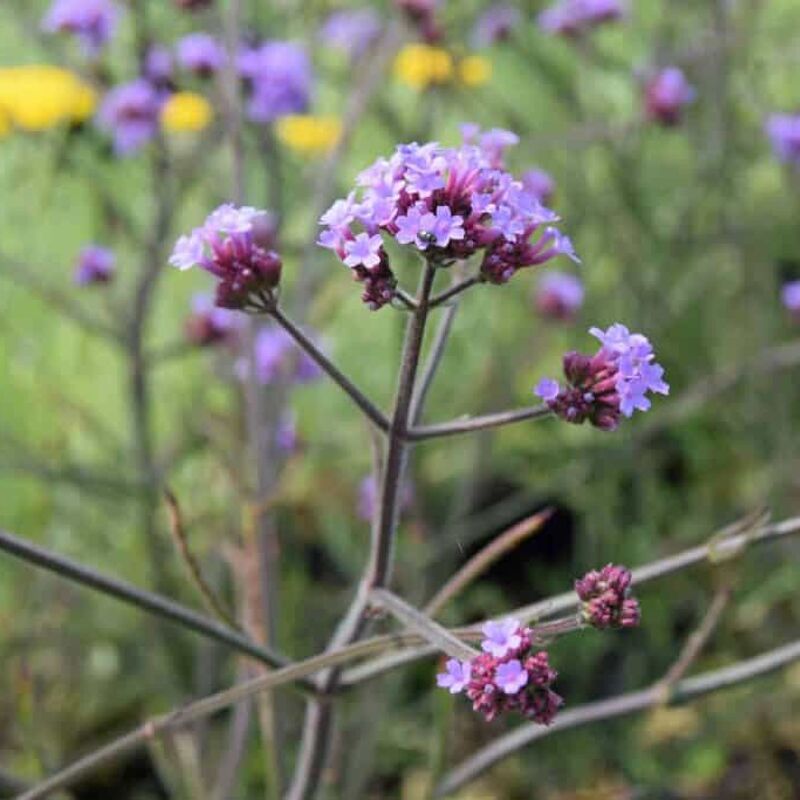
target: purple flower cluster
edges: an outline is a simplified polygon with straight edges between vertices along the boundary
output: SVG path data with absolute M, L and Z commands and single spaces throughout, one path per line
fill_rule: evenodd
M 630 595 L 632 575 L 626 567 L 609 564 L 598 571 L 592 570 L 575 582 L 575 590 L 582 603 L 580 612 L 582 620 L 587 624 L 599 629 L 636 627 L 640 622 L 641 614 L 638 601 Z
M 171 89 L 174 69 L 172 54 L 168 48 L 159 44 L 154 44 L 149 47 L 145 56 L 142 73 L 147 80 L 156 87 L 163 90 Z
M 96 56 L 114 33 L 120 16 L 120 7 L 111 0 L 54 0 L 42 22 L 42 28 L 47 32 L 66 32 L 76 37 L 87 55 Z
M 159 115 L 165 97 L 149 81 L 140 78 L 131 82 L 119 85 L 112 89 L 105 95 L 97 116 L 97 125 L 113 137 L 114 150 L 117 155 L 128 155 L 136 152 L 156 135 L 159 127 Z
M 251 120 L 260 123 L 270 122 L 282 116 L 306 112 L 309 107 L 313 76 L 309 59 L 305 51 L 300 45 L 285 41 L 270 41 L 240 53 L 238 61 L 239 72 L 249 85 L 249 95 L 247 113 Z
M 216 73 L 224 65 L 226 58 L 225 51 L 218 41 L 208 33 L 200 32 L 187 35 L 177 42 L 177 59 L 182 68 L 202 78 L 207 78 Z
M 665 126 L 675 126 L 681 122 L 684 107 L 695 100 L 696 91 L 688 82 L 685 75 L 681 69 L 673 66 L 664 68 L 654 75 L 645 83 L 644 96 L 646 114 L 649 119 Z
M 319 32 L 320 39 L 331 48 L 342 51 L 352 59 L 356 59 L 363 55 L 375 41 L 381 33 L 382 27 L 380 16 L 376 10 L 372 8 L 365 7 L 360 9 L 341 9 L 330 14 L 323 24 Z
M 784 306 L 793 316 L 800 320 L 800 280 L 795 280 L 784 284 L 781 290 L 781 299 Z
M 572 37 L 580 35 L 604 23 L 620 19 L 625 14 L 625 8 L 620 0 L 561 0 L 538 16 L 538 23 L 542 30 L 548 33 Z
M 437 686 L 450 690 L 451 694 L 465 693 L 472 702 L 474 710 L 482 714 L 487 721 L 491 721 L 500 713 L 515 711 L 541 724 L 550 724 L 564 700 L 550 688 L 558 675 L 550 666 L 546 651 L 534 652 L 532 631 L 511 617 L 499 622 L 487 622 L 482 629 L 486 637 L 482 643 L 483 652 L 467 663 L 452 659 L 446 661 L 445 672 L 437 674 Z
M 782 162 L 800 168 L 800 113 L 794 114 L 773 114 L 769 116 L 765 124 L 765 130 L 769 138 L 776 157 Z
M 468 142 L 457 148 L 445 148 L 436 143 L 400 145 L 390 158 L 381 158 L 358 176 L 360 198 L 355 191 L 335 203 L 319 220 L 326 228 L 317 243 L 334 251 L 365 287 L 362 299 L 374 310 L 393 300 L 396 282 L 384 244 L 384 235 L 423 254 L 431 263 L 443 267 L 482 251 L 481 274 L 485 281 L 502 285 L 522 268 L 540 264 L 562 253 L 577 261 L 571 242 L 552 225 L 560 219 L 502 167 L 504 149 L 517 142 L 517 137 L 502 129 L 482 133 L 474 126 L 467 126 L 464 133 Z
M 490 46 L 507 39 L 521 20 L 521 15 L 519 9 L 507 3 L 498 3 L 489 7 L 478 17 L 472 32 L 472 45 L 478 48 Z
M 187 340 L 192 344 L 201 347 L 223 344 L 233 344 L 238 341 L 243 326 L 244 318 L 237 312 L 215 306 L 213 298 L 205 293 L 194 297 L 192 304 L 192 312 L 185 322 L 185 332 Z
M 273 292 L 279 283 L 282 265 L 279 256 L 270 249 L 274 242 L 274 223 L 266 212 L 250 207 L 240 207 L 224 204 L 210 214 L 202 226 L 194 229 L 191 234 L 179 237 L 169 261 L 171 265 L 183 270 L 198 266 L 214 275 L 218 281 L 215 298 L 216 305 L 223 308 L 261 310 L 274 302 Z
M 264 328 L 257 334 L 254 344 L 254 356 L 256 377 L 259 383 L 267 385 L 283 379 L 287 382 L 301 384 L 311 382 L 320 378 L 322 374 L 320 367 L 301 349 L 283 328 L 273 326 Z
M 583 285 L 579 278 L 569 274 L 552 270 L 542 274 L 538 282 L 536 297 L 536 305 L 539 312 L 544 317 L 555 320 L 566 321 L 572 320 L 582 306 L 584 298 L 584 290 Z
M 669 387 L 663 379 L 664 370 L 654 359 L 653 349 L 648 339 L 641 334 L 632 333 L 623 325 L 616 323 L 604 331 L 597 328 L 590 329 L 590 333 L 601 341 L 602 346 L 593 357 L 572 351 L 564 356 L 563 365 L 568 387 L 561 387 L 557 381 L 547 378 L 541 380 L 535 390 L 535 394 L 542 398 L 553 412 L 568 422 L 580 424 L 587 420 L 593 425 L 604 430 L 613 430 L 618 427 L 620 415 L 630 418 L 635 410 L 646 411 L 652 404 L 646 393 L 653 392 L 665 395 L 669 393 Z
M 550 174 L 543 170 L 538 168 L 533 168 L 523 173 L 520 178 L 524 188 L 529 192 L 534 195 L 539 202 L 546 205 L 551 202 L 555 193 L 556 185 L 554 180 Z
M 76 263 L 73 280 L 76 285 L 83 286 L 98 284 L 106 284 L 114 278 L 116 257 L 112 251 L 99 245 L 88 245 L 81 250 Z

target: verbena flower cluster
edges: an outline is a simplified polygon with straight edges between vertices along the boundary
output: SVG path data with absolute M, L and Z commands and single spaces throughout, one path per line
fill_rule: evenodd
M 135 152 L 156 135 L 159 127 L 159 117 L 166 95 L 146 79 L 140 78 L 128 83 L 118 85 L 109 91 L 104 97 L 96 120 L 100 128 L 112 136 L 115 154 L 123 156 Z
M 363 55 L 376 40 L 381 33 L 382 25 L 379 13 L 374 8 L 361 8 L 359 9 L 341 9 L 330 14 L 324 22 L 319 31 L 319 37 L 325 44 L 333 49 L 340 50 L 351 58 L 356 59 Z
M 471 39 L 473 46 L 478 47 L 486 47 L 505 40 L 510 36 L 514 29 L 523 20 L 520 10 L 514 6 L 507 3 L 498 3 L 487 8 L 476 20 Z
M 587 420 L 593 425 L 604 430 L 613 430 L 618 427 L 620 416 L 631 417 L 635 410 L 646 411 L 652 406 L 647 393 L 669 394 L 669 385 L 663 380 L 664 370 L 655 360 L 652 345 L 644 335 L 630 332 L 624 325 L 617 323 L 605 330 L 591 328 L 589 332 L 601 341 L 601 347 L 594 356 L 571 352 L 564 355 L 563 366 L 568 385 L 563 387 L 553 379 L 543 378 L 534 390 L 560 418 L 579 425 Z
M 511 617 L 498 622 L 490 621 L 482 627 L 485 638 L 482 643 L 483 652 L 469 661 L 447 660 L 444 672 L 437 675 L 437 685 L 455 694 L 464 692 L 472 702 L 474 710 L 482 714 L 487 721 L 491 721 L 502 713 L 515 711 L 532 720 L 545 725 L 550 724 L 564 701 L 551 687 L 558 675 L 550 666 L 547 652 L 534 647 L 533 631 Z
M 781 162 L 800 168 L 800 113 L 792 114 L 779 113 L 770 115 L 765 124 L 765 129 L 771 143 L 774 153 Z
M 83 248 L 78 257 L 73 278 L 76 285 L 83 286 L 108 283 L 114 278 L 116 257 L 112 251 L 105 247 L 92 244 Z
M 42 21 L 42 29 L 47 32 L 62 32 L 71 34 L 79 41 L 85 53 L 90 56 L 96 56 L 112 36 L 117 26 L 121 11 L 120 6 L 111 0 L 54 0 Z
M 640 622 L 641 614 L 638 601 L 630 595 L 632 577 L 630 571 L 624 566 L 609 564 L 598 571 L 592 570 L 575 582 L 575 589 L 581 601 L 580 616 L 585 623 L 599 629 L 636 627 Z
M 519 140 L 513 133 L 497 129 L 482 133 L 474 126 L 465 127 L 465 145 L 451 149 L 435 143 L 400 145 L 389 159 L 381 158 L 358 176 L 359 190 L 336 202 L 319 220 L 325 227 L 318 244 L 334 251 L 364 287 L 362 299 L 373 311 L 392 301 L 397 283 L 385 245 L 384 236 L 417 251 L 435 265 L 443 267 L 482 252 L 481 279 L 496 284 L 506 283 L 519 269 L 540 264 L 562 253 L 577 261 L 571 241 L 554 226 L 559 217 L 502 167 L 504 151 Z
M 187 340 L 192 344 L 201 347 L 223 344 L 235 344 L 239 339 L 244 319 L 241 315 L 235 312 L 215 305 L 213 297 L 206 294 L 199 294 L 194 297 L 192 303 L 192 311 L 185 324 L 184 328 Z
M 645 84 L 645 108 L 648 118 L 665 126 L 673 126 L 679 124 L 682 118 L 685 106 L 694 101 L 696 94 L 695 90 L 689 83 L 684 73 L 680 68 L 672 66 L 664 68 L 651 77 Z
M 625 14 L 625 8 L 620 0 L 562 0 L 541 13 L 538 18 L 538 24 L 545 32 L 565 36 L 578 36 L 602 24 L 620 19 Z
M 218 280 L 215 297 L 215 304 L 224 308 L 262 310 L 274 302 L 273 294 L 279 283 L 282 266 L 281 258 L 271 249 L 274 242 L 274 222 L 266 212 L 250 207 L 237 207 L 230 204 L 224 204 L 211 213 L 202 226 L 194 229 L 190 235 L 180 237 L 169 260 L 171 265 L 183 270 L 197 266 L 209 272 Z
M 541 275 L 538 282 L 536 294 L 536 308 L 543 317 L 556 320 L 569 321 L 575 316 L 582 306 L 584 299 L 584 288 L 580 279 L 573 275 L 554 270 L 550 270 Z

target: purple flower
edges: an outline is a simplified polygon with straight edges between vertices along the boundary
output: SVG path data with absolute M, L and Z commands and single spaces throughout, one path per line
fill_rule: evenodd
M 575 581 L 575 590 L 581 601 L 581 617 L 585 623 L 599 629 L 626 627 L 633 627 L 639 624 L 641 615 L 638 601 L 630 595 L 632 575 L 626 567 L 609 564 L 598 571 L 590 571 L 581 578 Z
M 368 269 L 375 267 L 380 263 L 383 240 L 379 233 L 371 236 L 366 233 L 360 233 L 353 239 L 345 243 L 345 253 L 344 264 L 349 267 L 363 266 Z
M 369 521 L 373 519 L 377 508 L 379 488 L 374 475 L 370 474 L 363 479 L 359 486 L 357 513 L 362 520 Z M 406 511 L 411 507 L 414 497 L 413 486 L 406 481 L 401 488 L 399 502 L 401 511 Z
M 42 28 L 47 32 L 68 32 L 78 39 L 87 55 L 96 56 L 114 33 L 120 16 L 120 7 L 111 0 L 54 0 L 42 22 Z
M 275 434 L 275 441 L 279 448 L 286 453 L 290 454 L 294 452 L 298 449 L 300 442 L 296 427 L 295 416 L 290 412 L 282 415 L 278 423 Z
M 478 48 L 492 45 L 508 38 L 514 29 L 521 22 L 521 16 L 518 8 L 506 3 L 499 3 L 491 6 L 484 11 L 476 21 L 471 38 L 473 46 Z
M 199 294 L 194 297 L 192 304 L 192 312 L 185 324 L 186 338 L 193 344 L 200 347 L 204 347 L 224 343 L 232 344 L 237 342 L 246 317 L 237 312 L 215 306 L 212 296 L 205 294 Z
M 648 118 L 665 126 L 673 126 L 678 124 L 681 120 L 684 107 L 692 102 L 695 98 L 696 93 L 694 89 L 688 82 L 682 70 L 675 66 L 662 69 L 647 81 L 644 92 L 646 114 Z
M 547 33 L 568 36 L 578 36 L 601 24 L 619 19 L 625 14 L 625 8 L 620 0 L 561 0 L 554 5 L 542 12 L 538 18 L 538 23 L 541 29 Z
M 525 190 L 531 194 L 539 202 L 545 205 L 551 201 L 556 188 L 554 179 L 545 171 L 541 169 L 535 168 L 525 172 L 521 176 L 521 182 Z
M 547 402 L 556 400 L 561 390 L 559 383 L 553 379 L 547 378 L 542 378 L 537 384 L 534 390 L 534 394 Z
M 85 286 L 95 284 L 105 284 L 111 281 L 114 276 L 116 259 L 113 251 L 99 245 L 88 245 L 81 250 L 76 265 L 74 275 L 74 283 L 80 286 Z
M 132 82 L 118 86 L 110 90 L 104 98 L 98 113 L 97 120 L 99 127 L 113 136 L 115 154 L 122 156 L 132 154 L 142 147 L 156 135 L 159 125 L 159 115 L 162 102 L 162 97 L 150 83 L 142 78 Z
M 270 122 L 282 116 L 306 112 L 309 107 L 312 81 L 311 67 L 307 54 L 301 46 L 291 42 L 271 41 L 241 53 L 239 57 L 239 72 L 250 84 L 250 96 L 247 111 L 253 121 L 261 123 Z
M 179 238 L 169 259 L 170 264 L 182 270 L 198 266 L 215 276 L 218 280 L 215 303 L 222 308 L 242 309 L 250 308 L 263 310 L 264 304 L 274 302 L 273 293 L 280 280 L 282 264 L 278 255 L 270 249 L 274 242 L 274 223 L 268 213 L 249 207 L 237 207 L 225 203 L 209 215 L 202 226 Z
M 513 659 L 498 666 L 495 675 L 495 683 L 505 694 L 512 695 L 517 694 L 528 682 L 528 673 L 524 670 L 521 662 L 517 659 Z
M 177 56 L 179 64 L 185 69 L 201 77 L 209 77 L 220 69 L 225 61 L 225 54 L 224 50 L 214 37 L 207 33 L 200 32 L 186 35 L 177 42 Z
M 254 344 L 254 359 L 257 380 L 262 384 L 267 385 L 283 379 L 293 383 L 303 384 L 316 380 L 323 375 L 320 367 L 301 349 L 284 329 L 279 327 L 265 327 L 257 334 Z
M 573 352 L 564 355 L 564 373 L 570 385 L 554 395 L 555 388 L 550 380 L 540 381 L 534 393 L 543 398 L 553 412 L 566 421 L 577 424 L 588 420 L 595 426 L 605 430 L 613 430 L 618 426 L 620 414 L 628 418 L 637 410 L 646 411 L 652 405 L 646 393 L 651 392 L 665 395 L 669 393 L 669 386 L 663 379 L 664 369 L 654 361 L 653 347 L 645 336 L 629 332 L 624 325 L 614 324 L 605 331 L 594 327 L 589 332 L 601 341 L 602 345 L 599 351 L 592 357 Z
M 584 298 L 584 291 L 582 281 L 573 275 L 556 271 L 549 271 L 542 274 L 538 283 L 536 297 L 536 304 L 540 313 L 547 318 L 559 320 L 571 320 L 582 306 Z
M 329 47 L 343 51 L 352 59 L 358 59 L 375 42 L 382 30 L 382 26 L 380 16 L 376 10 L 371 8 L 343 9 L 332 13 L 325 21 L 319 32 L 320 39 Z
M 784 284 L 781 290 L 781 300 L 786 309 L 795 315 L 800 314 L 800 280 L 796 280 Z
M 776 157 L 782 162 L 800 168 L 800 114 L 772 114 L 766 119 L 765 130 L 769 138 Z
M 519 621 L 513 618 L 507 618 L 499 622 L 489 621 L 482 628 L 482 632 L 486 636 L 481 645 L 483 650 L 493 656 L 500 658 L 504 656 L 511 650 L 515 650 L 521 645 L 520 626 Z
M 469 662 L 462 662 L 455 659 L 449 659 L 445 665 L 446 671 L 437 675 L 437 685 L 442 688 L 447 688 L 451 694 L 457 694 L 462 692 L 469 683 L 471 675 L 471 667 Z
M 170 51 L 162 45 L 156 44 L 148 48 L 145 58 L 142 72 L 144 77 L 155 86 L 159 88 L 166 88 L 170 86 L 173 74 L 173 60 Z

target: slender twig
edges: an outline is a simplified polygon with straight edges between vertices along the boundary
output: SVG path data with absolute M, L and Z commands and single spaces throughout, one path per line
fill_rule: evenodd
M 445 605 L 452 601 L 463 589 L 475 580 L 496 562 L 526 539 L 540 531 L 545 522 L 551 517 L 553 510 L 548 508 L 525 519 L 506 530 L 478 552 L 451 577 L 437 592 L 424 608 L 425 614 L 435 618 Z
M 170 530 L 177 551 L 183 563 L 192 582 L 211 613 L 215 615 L 224 623 L 234 630 L 239 628 L 225 608 L 203 575 L 199 564 L 190 549 L 183 522 L 180 506 L 176 497 L 167 487 L 164 492 L 170 524 Z
M 657 686 L 584 705 L 562 712 L 550 727 L 527 724 L 495 740 L 448 773 L 436 789 L 435 796 L 442 797 L 452 793 L 479 776 L 495 764 L 535 741 L 565 730 L 638 712 L 658 705 L 663 697 Z M 683 703 L 706 694 L 722 690 L 774 672 L 800 660 L 800 640 L 724 668 L 706 672 L 677 684 L 669 700 L 671 704 Z
M 455 658 L 468 661 L 478 654 L 475 650 L 463 644 L 459 638 L 393 593 L 383 589 L 373 589 L 370 594 L 371 602 L 387 610 L 408 628 L 417 632 L 427 641 L 442 651 Z
M 475 417 L 466 417 L 449 422 L 411 428 L 406 435 L 408 441 L 418 441 L 449 436 L 503 426 L 523 421 L 540 419 L 550 416 L 552 411 L 545 405 L 531 407 L 501 412 Z
M 483 277 L 479 274 L 465 279 L 431 298 L 430 307 L 434 308 L 443 304 L 475 285 L 483 282 Z
M 270 309 L 269 313 L 292 337 L 297 343 L 346 393 L 376 427 L 385 432 L 389 430 L 389 422 L 385 415 L 354 385 L 351 380 L 327 358 L 309 337 L 276 306 Z
M 62 577 L 105 594 L 226 645 L 265 664 L 274 667 L 284 666 L 288 662 L 285 658 L 269 649 L 256 644 L 236 631 L 158 594 L 149 592 L 85 566 L 4 531 L 0 530 L 0 549 L 28 562 L 41 567 Z M 314 691 L 309 684 L 306 689 Z

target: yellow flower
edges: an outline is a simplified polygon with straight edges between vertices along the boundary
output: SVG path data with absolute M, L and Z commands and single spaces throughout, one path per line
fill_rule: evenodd
M 468 87 L 476 87 L 484 85 L 489 82 L 492 76 L 493 69 L 492 64 L 489 60 L 481 56 L 473 55 L 463 58 L 458 64 L 458 72 L 461 82 Z
M 161 110 L 161 123 L 164 129 L 170 132 L 197 132 L 203 130 L 210 122 L 213 116 L 213 111 L 209 102 L 201 95 L 191 92 L 177 92 L 168 99 Z
M 446 83 L 452 79 L 454 74 L 454 66 L 452 56 L 444 49 L 420 43 L 406 45 L 398 54 L 394 63 L 394 73 L 396 78 L 407 85 L 418 90 L 423 90 L 433 85 Z
M 334 148 L 341 137 L 342 127 L 341 122 L 337 117 L 329 116 L 299 115 L 289 115 L 277 120 L 275 128 L 277 137 L 287 147 L 302 155 L 310 156 L 323 154 Z
M 97 100 L 94 90 L 70 71 L 50 65 L 31 65 L 0 68 L 0 108 L 13 126 L 30 131 L 42 131 L 66 122 L 80 122 L 92 115 L 95 109 Z
M 11 128 L 11 122 L 9 116 L 5 110 L 0 107 L 0 138 L 5 137 L 10 132 Z

